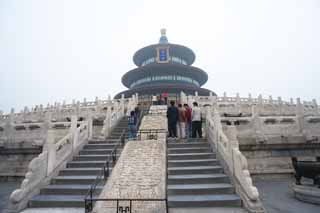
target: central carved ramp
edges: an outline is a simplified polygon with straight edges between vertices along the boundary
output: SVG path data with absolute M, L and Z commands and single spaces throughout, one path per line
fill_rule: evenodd
M 227 175 L 223 173 L 223 169 L 220 165 L 215 153 L 212 150 L 206 139 L 189 139 L 188 141 L 172 140 L 168 140 L 168 184 L 167 188 L 168 192 L 168 202 L 170 208 L 201 207 L 241 207 L 241 200 L 239 196 L 235 194 L 235 190 Z
M 124 130 L 126 135 L 128 131 L 127 126 L 127 119 L 125 116 L 113 130 L 110 136 L 105 140 L 92 140 L 80 151 L 78 155 L 74 156 L 72 161 L 67 163 L 66 168 L 60 171 L 58 176 L 52 179 L 51 184 L 41 189 L 40 194 L 33 197 L 29 202 L 29 207 L 84 207 L 84 198 L 90 188 L 92 183 L 96 180 L 98 174 L 100 174 L 102 168 L 106 162 L 115 146 L 118 142 Z M 103 188 L 103 185 L 97 185 L 97 192 L 101 192 Z

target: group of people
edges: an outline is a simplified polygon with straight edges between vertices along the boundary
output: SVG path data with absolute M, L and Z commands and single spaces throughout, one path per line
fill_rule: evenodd
M 186 138 L 190 137 L 195 138 L 197 137 L 202 138 L 202 130 L 201 111 L 199 107 L 197 102 L 193 102 L 193 107 L 191 108 L 186 104 L 178 104 L 178 107 L 175 106 L 175 102 L 174 101 L 170 101 L 170 105 L 167 110 L 168 125 L 169 137 L 174 138 Z

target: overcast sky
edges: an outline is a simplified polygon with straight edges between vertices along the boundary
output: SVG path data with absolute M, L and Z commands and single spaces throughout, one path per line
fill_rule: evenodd
M 286 99 L 300 97 L 304 100 L 316 99 L 320 103 L 320 0 L 314 0 L 197 0 L 163 0 L 159 1 L 151 0 L 31 0 L 0 0 L 0 109 L 7 112 L 14 106 L 18 112 L 25 106 L 31 107 L 40 104 L 77 100 L 93 99 L 97 96 L 105 99 L 108 94 L 114 95 L 126 88 L 121 83 L 121 76 L 135 66 L 132 61 L 133 54 L 140 48 L 158 42 L 160 35 L 160 28 L 166 28 L 169 42 L 188 46 L 196 53 L 196 60 L 194 65 L 206 71 L 210 80 L 203 86 L 221 95 L 225 92 L 234 96 L 238 91 L 242 97 L 251 93 L 255 96 L 261 93 L 266 99 L 270 94 L 276 99 L 279 95 Z

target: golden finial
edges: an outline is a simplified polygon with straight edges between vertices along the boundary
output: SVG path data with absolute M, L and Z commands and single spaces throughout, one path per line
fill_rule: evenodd
M 166 30 L 167 29 L 163 28 L 159 31 L 161 32 L 161 36 L 166 36 Z

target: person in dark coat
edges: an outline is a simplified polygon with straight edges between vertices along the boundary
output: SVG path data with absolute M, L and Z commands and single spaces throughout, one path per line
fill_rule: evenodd
M 170 105 L 167 110 L 168 125 L 169 137 L 177 137 L 177 124 L 179 117 L 178 109 L 175 105 L 175 102 L 171 100 Z

